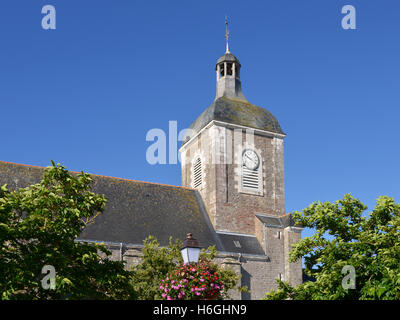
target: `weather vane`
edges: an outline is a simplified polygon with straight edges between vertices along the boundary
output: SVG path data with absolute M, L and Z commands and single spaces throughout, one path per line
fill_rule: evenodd
M 226 34 L 225 32 L 226 46 L 226 53 L 230 53 L 229 50 L 229 46 L 228 42 L 229 40 L 229 36 L 228 21 L 227 16 L 225 16 Z

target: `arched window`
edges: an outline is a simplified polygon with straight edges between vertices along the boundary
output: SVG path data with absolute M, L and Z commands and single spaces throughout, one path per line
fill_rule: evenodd
M 262 169 L 262 161 L 260 157 L 257 152 L 251 149 L 245 149 L 242 154 L 241 175 L 241 187 L 240 189 L 242 192 L 255 194 L 259 195 L 263 194 Z
M 193 187 L 196 188 L 200 187 L 202 184 L 202 165 L 201 158 L 199 157 L 197 157 L 195 161 L 193 163 Z

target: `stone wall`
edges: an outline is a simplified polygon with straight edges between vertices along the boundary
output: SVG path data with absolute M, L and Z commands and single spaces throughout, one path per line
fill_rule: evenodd
M 212 124 L 191 141 L 184 146 L 181 151 L 182 167 L 182 186 L 193 187 L 192 168 L 192 163 L 195 157 L 201 156 L 203 166 L 203 185 L 198 188 L 215 229 L 219 230 L 249 234 L 255 234 L 254 213 L 261 213 L 280 216 L 285 214 L 284 199 L 284 185 L 283 140 L 279 138 L 264 136 L 257 134 L 251 136 L 242 131 L 220 125 Z M 262 160 L 261 166 L 262 174 L 262 193 L 258 195 L 244 192 L 240 187 L 241 181 L 241 157 L 243 148 L 253 148 L 258 152 Z
M 230 290 L 229 293 L 230 298 L 236 300 L 257 300 L 263 298 L 266 292 L 277 288 L 276 280 L 281 272 L 283 280 L 285 270 L 283 259 L 283 255 L 280 255 L 280 250 L 283 250 L 283 244 L 278 246 L 272 242 L 274 237 L 274 232 L 269 232 L 268 238 L 274 250 L 270 250 L 271 257 L 250 255 L 242 255 L 235 253 L 219 253 L 216 258 L 215 262 L 225 268 L 229 268 L 239 275 L 240 279 L 238 285 L 247 287 L 250 292 L 241 292 L 237 290 Z M 119 261 L 121 260 L 126 261 L 126 268 L 129 269 L 133 266 L 141 262 L 142 256 L 142 247 L 136 246 L 123 246 L 122 249 L 117 245 L 113 246 L 107 246 L 112 252 L 112 259 Z M 297 281 L 297 284 L 302 282 L 297 278 L 301 273 L 301 261 L 300 263 L 300 273 L 294 273 L 291 279 Z M 274 257 L 278 257 L 282 256 L 281 262 L 277 264 Z M 290 241 L 294 240 L 293 236 Z
M 182 186 L 193 187 L 192 163 L 196 157 L 201 156 L 203 167 L 203 184 L 198 189 L 215 230 L 254 235 L 264 250 L 266 256 L 256 256 L 233 254 L 231 256 L 222 254 L 216 259 L 218 263 L 233 269 L 241 275 L 241 285 L 249 287 L 250 293 L 243 293 L 235 292 L 231 297 L 237 299 L 261 299 L 265 293 L 277 287 L 276 279 L 288 281 L 294 286 L 302 282 L 302 270 L 301 261 L 294 263 L 289 263 L 289 252 L 292 244 L 300 240 L 302 229 L 282 226 L 269 226 L 260 221 L 255 215 L 260 214 L 271 216 L 285 216 L 284 165 L 284 155 L 283 138 L 276 135 L 258 131 L 253 134 L 245 128 L 213 121 L 194 138 L 183 146 L 181 150 L 182 168 Z M 244 190 L 241 186 L 241 161 L 242 153 L 245 148 L 250 148 L 256 151 L 261 159 L 260 167 L 262 175 L 261 189 L 251 192 Z
M 289 253 L 293 244 L 300 241 L 302 228 L 292 227 L 287 227 L 284 231 L 284 247 L 285 269 L 285 280 L 289 281 L 293 286 L 295 286 L 302 283 L 303 274 L 302 273 L 302 264 L 301 259 L 293 263 L 289 261 Z

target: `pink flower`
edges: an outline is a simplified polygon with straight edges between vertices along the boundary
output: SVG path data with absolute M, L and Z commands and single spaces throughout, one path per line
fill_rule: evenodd
M 164 293 L 161 295 L 164 299 L 166 296 L 166 294 Z

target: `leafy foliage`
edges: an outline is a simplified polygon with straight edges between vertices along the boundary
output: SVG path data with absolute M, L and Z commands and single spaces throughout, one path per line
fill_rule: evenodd
M 150 236 L 144 240 L 144 246 L 142 250 L 143 258 L 142 262 L 133 267 L 133 275 L 131 281 L 132 285 L 138 293 L 138 298 L 142 300 L 147 300 L 160 299 L 159 286 L 160 281 L 179 264 L 184 263 L 180 252 L 181 242 L 177 240 L 173 242 L 171 237 L 167 247 L 160 247 L 159 243 L 154 236 Z
M 2 186 L 0 192 L 0 293 L 2 299 L 118 299 L 133 298 L 135 295 L 129 283 L 130 273 L 124 269 L 123 263 L 109 260 L 110 253 L 103 245 L 95 245 L 74 241 L 80 234 L 85 225 L 92 222 L 103 211 L 106 199 L 89 191 L 92 180 L 89 174 L 82 173 L 73 176 L 63 167 L 52 162 L 52 166 L 45 169 L 43 179 L 40 183 L 15 191 L 9 191 L 6 186 Z M 56 271 L 56 290 L 44 290 L 41 285 L 41 270 L 44 265 L 53 265 Z
M 55 165 L 52 161 L 52 166 L 46 168 L 41 182 L 32 186 L 14 191 L 8 190 L 6 185 L 0 187 L 0 299 L 161 299 L 160 283 L 167 275 L 180 267 L 183 262 L 180 249 L 182 243 L 171 239 L 168 247 L 160 247 L 156 237 L 149 237 L 144 241 L 143 260 L 130 271 L 126 270 L 123 262 L 111 260 L 111 252 L 103 245 L 76 241 L 85 226 L 91 223 L 103 212 L 106 201 L 105 197 L 90 192 L 91 176 L 85 173 L 71 174 L 61 165 Z M 215 246 L 201 252 L 202 268 L 206 265 L 219 275 L 219 283 L 227 290 L 235 286 L 238 278 L 231 270 L 221 268 L 210 262 L 216 255 Z M 44 289 L 41 282 L 42 268 L 46 265 L 54 266 L 56 273 L 56 284 L 54 290 Z
M 381 299 L 385 300 L 400 299 L 400 204 L 396 204 L 393 198 L 382 196 L 378 198 L 375 208 L 368 216 L 363 216 L 366 206 L 350 195 L 346 195 L 343 199 L 333 203 L 327 202 L 320 202 L 312 204 L 301 212 L 294 212 L 293 217 L 296 222 L 304 227 L 315 228 L 316 232 L 312 237 L 304 238 L 294 245 L 290 253 L 290 260 L 294 262 L 304 256 L 306 274 L 314 278 L 316 282 L 306 282 L 294 288 L 286 282 L 278 281 L 278 290 L 267 293 L 265 298 L 273 300 L 288 299 L 327 299 L 331 300 L 342 299 Z M 354 266 L 356 274 L 356 289 L 345 289 L 342 285 L 343 277 L 342 270 L 345 265 Z

